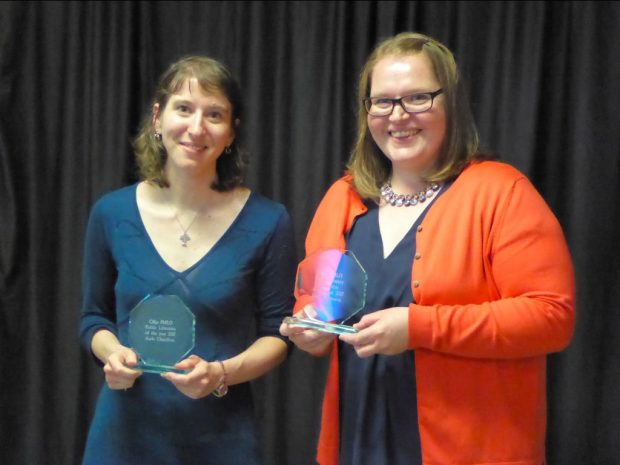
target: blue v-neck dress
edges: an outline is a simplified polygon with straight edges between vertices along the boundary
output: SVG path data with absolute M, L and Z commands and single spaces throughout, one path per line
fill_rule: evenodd
M 235 221 L 210 251 L 189 269 L 179 273 L 169 267 L 157 252 L 143 225 L 136 202 L 136 184 L 105 195 L 93 206 L 87 230 L 83 276 L 83 299 L 80 332 L 82 342 L 89 350 L 93 334 L 104 327 L 115 333 L 126 346 L 129 311 L 148 294 L 171 294 L 179 296 L 196 316 L 196 340 L 194 353 L 208 361 L 228 359 L 245 350 L 255 337 L 270 336 L 280 337 L 278 329 L 283 318 L 291 312 L 293 301 L 292 294 L 296 263 L 290 219 L 284 207 L 253 192 Z M 84 454 L 84 465 L 115 465 L 260 464 L 259 450 L 249 383 L 232 386 L 224 398 L 209 396 L 195 401 L 185 396 L 170 383 L 156 374 L 144 373 L 128 391 L 111 390 L 104 384 L 98 399 Z
M 360 359 L 351 345 L 339 341 L 341 446 L 339 465 L 422 465 L 418 422 L 414 352 L 409 350 L 395 356 L 377 355 Z M 359 321 L 363 315 L 378 310 L 394 307 L 406 307 L 414 301 L 411 288 L 411 272 L 415 247 L 415 230 L 430 207 L 428 206 L 390 254 L 384 258 L 378 215 L 378 206 L 373 202 L 367 202 L 368 211 L 356 219 L 346 238 L 347 249 L 353 252 L 366 272 L 368 277 L 365 309 L 345 322 L 351 325 Z

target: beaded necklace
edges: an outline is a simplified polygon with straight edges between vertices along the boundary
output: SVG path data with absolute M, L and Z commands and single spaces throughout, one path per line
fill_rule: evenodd
M 434 182 L 417 193 L 413 194 L 397 194 L 392 190 L 391 183 L 387 182 L 381 187 L 380 192 L 382 198 L 390 205 L 399 207 L 403 206 L 407 207 L 416 205 L 424 202 L 428 199 L 432 198 L 440 188 L 440 185 Z

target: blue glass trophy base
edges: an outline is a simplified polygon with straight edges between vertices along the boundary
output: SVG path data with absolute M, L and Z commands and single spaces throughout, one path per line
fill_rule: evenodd
M 293 327 L 298 327 L 308 329 L 313 329 L 319 331 L 340 335 L 338 334 L 350 334 L 357 333 L 359 330 L 347 325 L 324 322 L 320 320 L 307 318 L 286 317 L 283 322 Z
M 185 370 L 179 369 L 172 366 L 165 366 L 151 365 L 140 362 L 139 364 L 131 368 L 133 369 L 144 372 L 158 374 L 169 372 L 180 374 L 185 374 L 188 372 Z

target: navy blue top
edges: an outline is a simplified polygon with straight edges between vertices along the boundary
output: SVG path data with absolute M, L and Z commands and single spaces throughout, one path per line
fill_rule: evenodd
M 181 273 L 170 268 L 157 252 L 143 225 L 136 202 L 136 184 L 105 195 L 93 206 L 87 228 L 83 274 L 83 297 L 80 333 L 82 343 L 90 350 L 92 336 L 97 330 L 105 328 L 117 334 L 121 342 L 127 346 L 127 327 L 129 311 L 148 294 L 171 294 L 179 296 L 196 316 L 196 341 L 193 353 L 209 361 L 227 359 L 245 350 L 256 337 L 267 336 L 280 337 L 278 329 L 283 317 L 291 313 L 296 262 L 292 230 L 289 216 L 283 206 L 252 193 L 237 218 L 211 250 L 194 265 Z M 209 396 L 195 401 L 180 393 L 172 384 L 156 374 L 144 373 L 128 391 L 110 390 L 105 384 L 100 393 L 88 437 L 83 464 L 88 465 L 115 465 L 260 464 L 259 451 L 249 382 L 232 386 L 224 398 Z
M 366 358 L 359 358 L 351 345 L 339 342 L 341 442 L 340 447 L 340 465 L 422 465 L 418 422 L 414 352 L 409 350 L 394 356 L 376 355 Z M 363 310 L 348 320 L 345 324 L 353 324 L 359 321 L 363 315 L 378 310 L 393 307 L 406 307 L 414 301 L 411 288 L 411 272 L 415 247 L 415 230 L 431 206 L 427 207 L 389 256 L 384 259 L 382 241 L 379 227 L 378 208 L 374 202 L 367 202 L 368 211 L 356 219 L 346 238 L 347 249 L 353 252 L 367 273 L 367 287 L 366 304 Z

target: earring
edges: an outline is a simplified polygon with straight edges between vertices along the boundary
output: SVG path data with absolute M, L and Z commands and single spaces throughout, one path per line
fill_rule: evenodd
M 154 133 L 154 137 L 157 141 L 161 141 L 162 140 L 162 136 L 161 133 L 157 132 Z
M 227 146 L 225 149 L 225 153 L 228 154 L 232 153 L 232 151 L 231 146 Z

